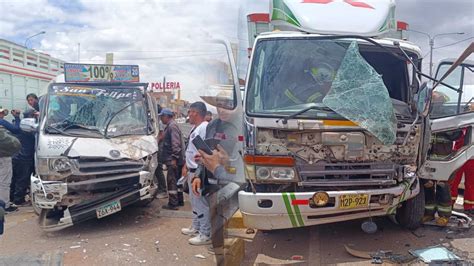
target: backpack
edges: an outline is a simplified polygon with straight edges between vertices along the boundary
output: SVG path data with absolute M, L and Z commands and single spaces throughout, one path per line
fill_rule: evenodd
M 11 157 L 21 150 L 21 146 L 20 142 L 17 138 L 10 134 L 8 130 L 3 127 L 0 127 L 0 157 Z

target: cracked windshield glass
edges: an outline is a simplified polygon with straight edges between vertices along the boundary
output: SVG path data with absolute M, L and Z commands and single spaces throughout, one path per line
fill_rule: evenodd
M 257 65 L 251 74 L 248 99 L 249 111 L 256 114 L 275 116 L 289 115 L 309 107 L 314 106 L 313 110 L 309 110 L 298 117 L 304 118 L 323 119 L 337 119 L 346 118 L 367 129 L 385 144 L 391 144 L 395 141 L 396 127 L 396 118 L 389 93 L 382 77 L 360 54 L 358 45 L 354 42 L 302 38 L 290 41 L 286 40 L 270 40 L 261 42 L 257 47 L 254 60 Z M 386 80 L 394 78 L 385 70 Z M 398 88 L 392 87 L 393 92 Z
M 104 136 L 113 137 L 125 135 L 144 135 L 148 133 L 148 118 L 144 99 L 139 89 L 127 88 L 101 88 L 87 87 L 65 86 L 55 86 L 51 88 L 47 106 L 46 125 L 51 128 L 47 131 L 54 134 L 61 132 L 90 135 L 94 136 L 98 133 Z

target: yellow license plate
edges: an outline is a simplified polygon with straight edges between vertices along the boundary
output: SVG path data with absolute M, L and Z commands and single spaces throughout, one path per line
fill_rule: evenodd
M 369 200 L 369 195 L 367 194 L 354 194 L 350 195 L 341 195 L 340 198 L 340 204 L 339 208 L 344 209 L 349 209 L 361 207 L 368 206 Z

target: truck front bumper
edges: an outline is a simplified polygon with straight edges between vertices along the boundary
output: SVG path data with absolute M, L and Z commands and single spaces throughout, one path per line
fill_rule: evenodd
M 338 222 L 374 216 L 383 216 L 395 213 L 400 203 L 416 196 L 419 192 L 420 186 L 417 178 L 413 177 L 402 182 L 392 188 L 360 190 L 334 191 L 325 191 L 333 201 L 332 206 L 320 207 L 316 207 L 309 204 L 310 200 L 317 191 L 311 192 L 256 193 L 241 191 L 239 193 L 239 207 L 242 214 L 246 227 L 264 230 L 280 229 Z M 365 194 L 369 196 L 369 205 L 367 206 L 349 209 L 340 207 L 340 196 L 345 195 L 354 195 L 356 194 Z

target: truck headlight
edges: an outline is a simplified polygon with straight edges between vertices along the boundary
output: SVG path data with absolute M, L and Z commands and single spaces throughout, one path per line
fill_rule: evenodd
M 59 172 L 63 172 L 71 170 L 71 162 L 66 158 L 57 158 L 55 159 L 51 159 L 49 160 L 49 164 L 50 170 L 56 171 Z
M 285 167 L 282 167 L 278 168 L 273 168 L 271 171 L 271 176 L 273 179 L 282 180 L 290 180 L 294 179 L 295 175 L 295 173 L 294 169 Z
M 267 167 L 257 167 L 256 174 L 257 179 L 264 180 L 268 180 L 266 179 L 270 178 L 271 172 L 269 168 Z
M 263 180 L 267 181 L 271 180 L 280 181 L 290 181 L 295 179 L 296 175 L 295 171 L 293 168 L 287 167 L 273 167 L 261 166 L 257 166 L 256 169 L 256 179 L 264 181 Z

